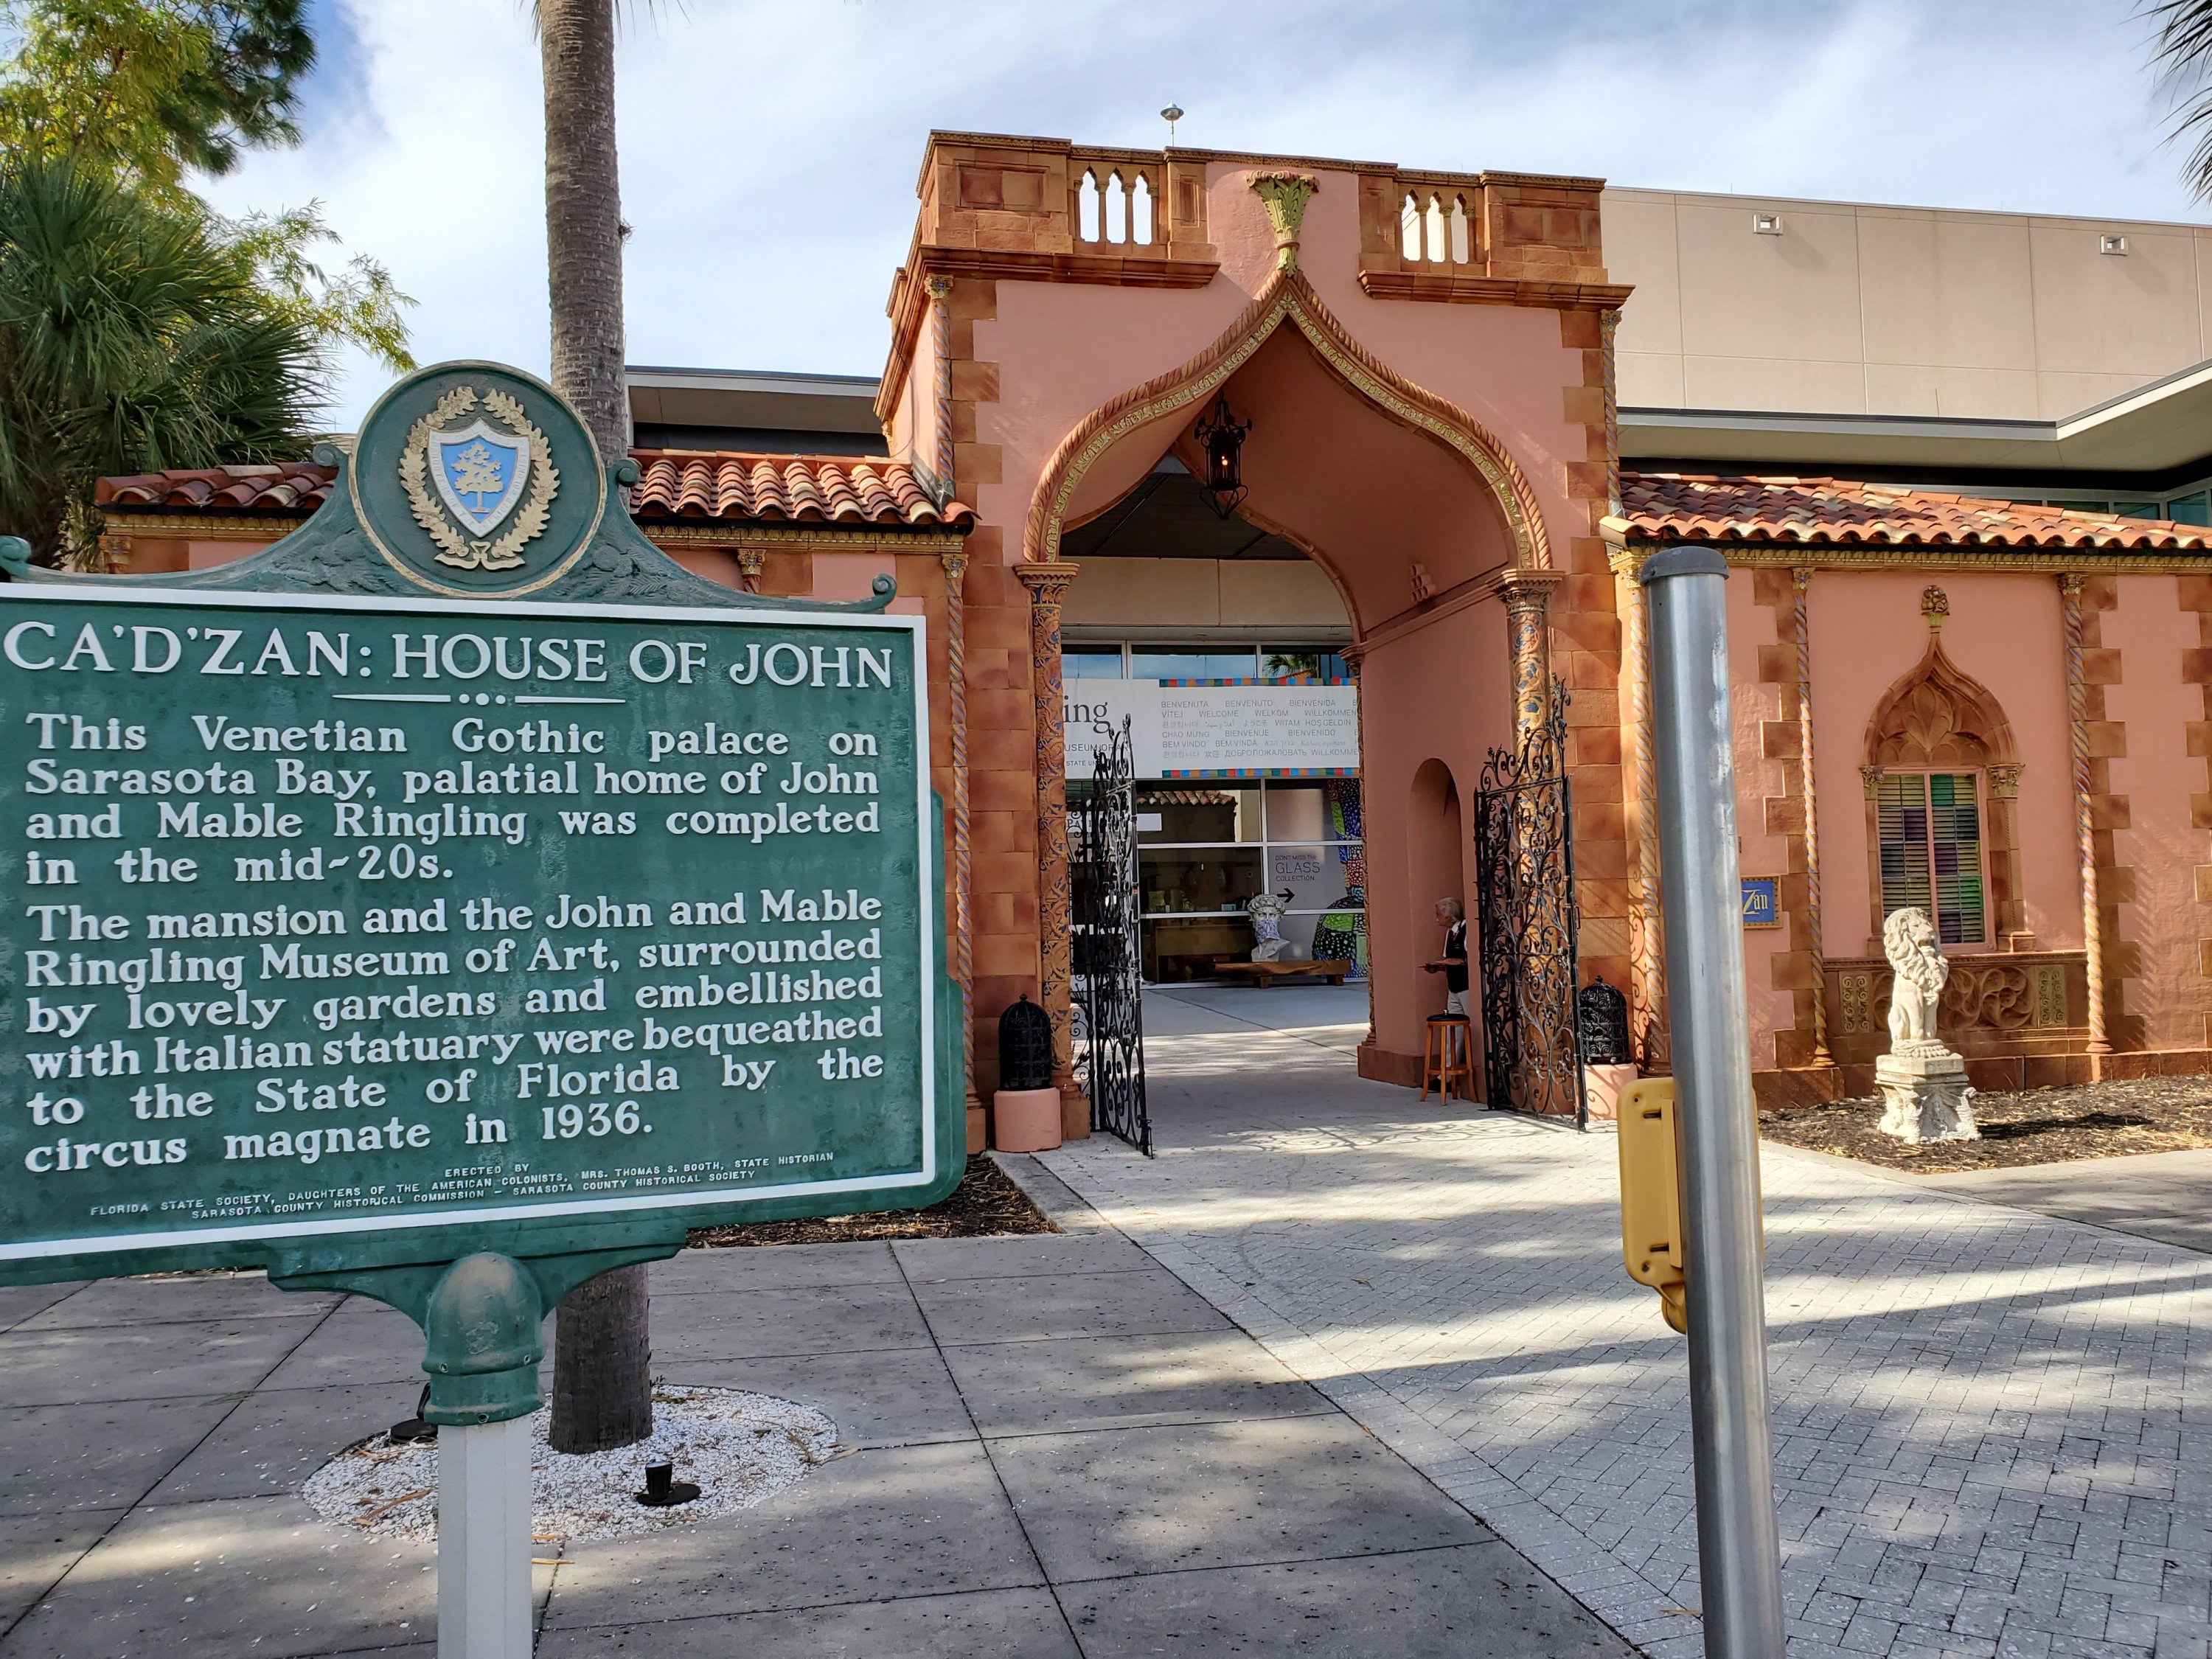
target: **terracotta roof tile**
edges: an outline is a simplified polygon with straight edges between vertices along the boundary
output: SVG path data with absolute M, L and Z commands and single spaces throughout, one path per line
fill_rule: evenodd
M 642 519 L 666 518 L 845 523 L 884 526 L 968 527 L 973 522 L 973 509 L 954 501 L 939 508 L 908 465 L 875 458 L 763 455 L 731 452 L 633 451 L 643 475 L 632 491 L 632 511 Z
M 1717 476 L 1624 472 L 1621 477 L 1622 519 L 1632 536 L 1646 540 L 1723 544 L 1793 544 L 1811 546 L 1881 546 L 2193 551 L 2212 549 L 2212 528 L 1826 477 Z
M 302 464 L 228 466 L 100 478 L 95 486 L 95 505 L 126 508 L 183 507 L 217 514 L 241 513 L 305 516 L 326 501 L 335 475 L 333 469 Z
M 803 522 L 873 526 L 970 528 L 974 509 L 956 501 L 939 507 L 907 464 L 874 458 L 745 454 L 731 452 L 633 451 L 643 475 L 630 492 L 632 514 L 643 520 L 678 520 L 698 524 Z M 307 516 L 327 500 L 335 475 L 331 469 L 299 463 L 174 471 L 99 479 L 94 494 L 97 507 L 149 514 L 163 511 L 293 517 Z

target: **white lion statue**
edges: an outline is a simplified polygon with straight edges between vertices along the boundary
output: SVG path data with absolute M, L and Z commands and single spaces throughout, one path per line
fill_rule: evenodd
M 1273 894 L 1262 892 L 1247 900 L 1245 907 L 1252 921 L 1255 941 L 1250 959 L 1255 962 L 1274 962 L 1281 957 L 1286 944 L 1280 935 L 1280 921 L 1286 911 L 1284 902 Z
M 1915 1048 L 1942 1047 L 1936 1032 L 1938 1000 L 1950 972 L 1930 919 L 1923 910 L 1907 908 L 1890 913 L 1883 929 L 1884 954 L 1894 971 L 1887 1018 L 1893 1052 L 1903 1054 Z

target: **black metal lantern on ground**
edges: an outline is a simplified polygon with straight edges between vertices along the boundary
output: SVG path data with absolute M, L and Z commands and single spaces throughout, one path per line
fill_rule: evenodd
M 1627 1004 L 1623 993 L 1599 978 L 1579 992 L 1577 1000 L 1577 1021 L 1583 1062 L 1588 1065 L 1615 1065 L 1630 1063 L 1632 1059 L 1629 1039 Z
M 1225 388 L 1219 392 L 1212 408 L 1195 427 L 1193 434 L 1205 452 L 1205 472 L 1200 483 L 1216 514 L 1226 520 L 1235 512 L 1248 493 L 1241 479 L 1241 447 L 1253 423 L 1237 422 L 1226 400 Z
M 1052 1030 L 1048 1014 L 1024 995 L 1001 1014 L 999 1030 L 1000 1088 L 1006 1091 L 1040 1090 L 1051 1086 L 1054 1066 Z

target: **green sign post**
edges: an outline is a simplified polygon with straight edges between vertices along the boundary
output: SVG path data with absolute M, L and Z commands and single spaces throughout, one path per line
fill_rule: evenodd
M 920 619 L 886 614 L 890 584 L 857 606 L 765 602 L 691 577 L 635 532 L 574 413 L 545 386 L 508 368 L 457 363 L 404 380 L 373 410 L 327 503 L 307 527 L 253 558 L 183 579 L 20 580 L 0 586 L 0 878 L 15 896 L 0 916 L 0 1283 L 254 1265 L 289 1288 L 349 1288 L 399 1305 L 425 1328 L 430 1420 L 453 1428 L 441 1462 L 441 1617 L 459 1653 L 527 1652 L 527 1447 L 545 1311 L 578 1282 L 609 1267 L 671 1254 L 697 1225 L 930 1204 L 951 1190 L 965 1158 L 957 1000 L 943 968 L 941 837 L 928 787 L 926 660 Z M 495 1539 L 456 1519 L 495 1515 Z

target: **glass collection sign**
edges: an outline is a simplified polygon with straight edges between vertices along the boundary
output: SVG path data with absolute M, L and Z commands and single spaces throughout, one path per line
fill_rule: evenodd
M 55 585 L 0 586 L 0 1276 L 59 1257 L 96 1266 L 103 1254 L 285 1240 L 686 1211 L 738 1220 L 788 1200 L 819 1213 L 847 1192 L 892 1202 L 945 1176 L 927 713 L 918 618 L 882 615 Z

